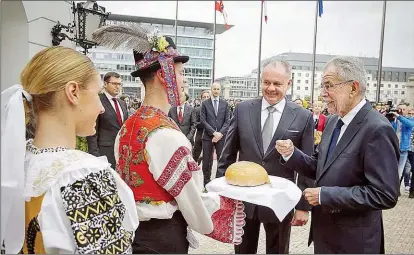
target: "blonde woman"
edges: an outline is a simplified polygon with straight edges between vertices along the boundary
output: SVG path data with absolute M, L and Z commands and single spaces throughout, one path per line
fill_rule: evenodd
M 2 193 L 1 238 L 6 253 L 79 253 L 130 253 L 133 234 L 139 223 L 132 192 L 115 171 L 111 169 L 106 157 L 96 157 L 75 149 L 76 136 L 87 136 L 95 134 L 95 120 L 103 110 L 98 94 L 102 84 L 99 74 L 88 57 L 70 48 L 52 47 L 43 50 L 32 58 L 21 74 L 21 85 L 15 85 L 2 92 L 2 142 L 1 189 Z M 34 138 L 25 142 L 25 114 L 34 125 Z

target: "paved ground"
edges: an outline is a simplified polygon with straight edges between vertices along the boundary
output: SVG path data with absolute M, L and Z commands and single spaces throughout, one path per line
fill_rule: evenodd
M 402 194 L 396 207 L 390 210 L 384 211 L 384 223 L 385 233 L 386 253 L 397 253 L 414 254 L 414 199 L 409 199 L 408 194 L 402 190 Z M 310 224 L 309 223 L 304 227 L 292 227 L 291 238 L 290 253 L 297 254 L 309 254 L 313 253 L 313 246 L 308 247 L 307 244 L 309 229 Z M 202 235 L 196 234 L 199 239 L 200 246 L 197 250 L 190 249 L 190 253 L 197 254 L 204 254 L 208 253 L 219 254 L 229 254 L 234 253 L 233 246 L 231 245 L 221 243 Z M 258 253 L 263 254 L 265 253 L 265 240 L 264 231 L 262 227 L 259 242 Z M 215 169 L 217 165 L 213 164 L 213 169 Z

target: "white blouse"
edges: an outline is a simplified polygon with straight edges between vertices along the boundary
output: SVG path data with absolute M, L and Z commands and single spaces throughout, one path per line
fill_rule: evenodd
M 96 157 L 78 150 L 66 150 L 62 148 L 38 149 L 31 144 L 29 139 L 25 161 L 25 190 L 24 194 L 27 202 L 33 197 L 44 196 L 38 216 L 38 220 L 43 239 L 44 248 L 47 253 L 63 253 L 67 254 L 86 253 L 132 253 L 131 244 L 139 222 L 132 191 L 115 171 L 111 169 L 106 157 Z

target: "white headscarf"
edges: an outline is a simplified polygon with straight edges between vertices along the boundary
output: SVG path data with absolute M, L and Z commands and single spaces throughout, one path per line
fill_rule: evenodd
M 24 185 L 24 165 L 26 149 L 26 136 L 25 113 L 23 99 L 23 94 L 27 101 L 33 100 L 30 94 L 25 91 L 21 85 L 15 85 L 1 92 L 1 202 L 1 242 L 4 242 L 6 254 L 15 254 L 19 252 L 23 246 L 25 235 L 25 199 L 23 195 Z

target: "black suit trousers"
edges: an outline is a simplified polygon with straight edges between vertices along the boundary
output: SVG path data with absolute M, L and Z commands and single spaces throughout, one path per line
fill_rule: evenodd
M 235 245 L 235 254 L 256 254 L 257 252 L 260 229 L 261 222 L 263 224 L 266 234 L 266 254 L 288 254 L 289 250 L 291 227 L 290 223 L 292 219 L 293 215 L 293 211 L 288 214 L 282 222 L 262 222 L 258 215 L 257 207 L 252 218 L 245 218 L 246 223 L 243 229 L 244 229 L 243 242 L 239 245 Z
M 202 141 L 203 129 L 198 129 L 195 136 L 193 150 L 193 159 L 198 163 L 200 155 L 201 155 L 202 147 Z
M 111 166 L 114 170 L 116 167 L 116 162 L 114 154 L 114 145 L 110 146 L 99 146 L 99 151 L 100 155 L 105 156 L 106 156 L 108 161 L 111 165 Z
M 220 142 L 214 143 L 210 140 L 203 140 L 202 143 L 203 153 L 203 158 L 202 163 L 203 161 L 202 167 L 204 178 L 204 186 L 211 181 L 212 168 L 213 158 L 213 148 L 215 148 L 216 149 L 217 159 L 218 160 L 220 156 L 224 146 L 225 137 L 221 137 L 223 138 L 219 141 Z

